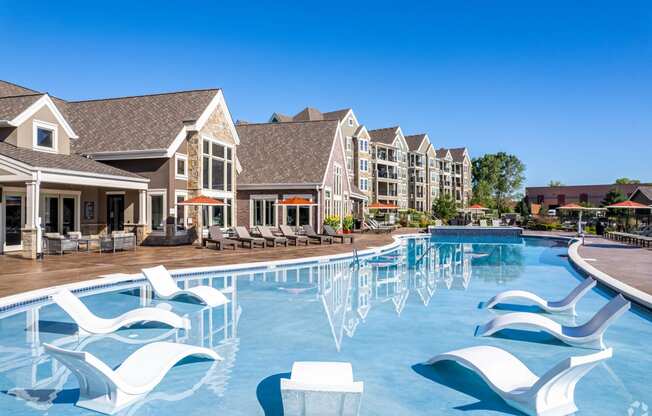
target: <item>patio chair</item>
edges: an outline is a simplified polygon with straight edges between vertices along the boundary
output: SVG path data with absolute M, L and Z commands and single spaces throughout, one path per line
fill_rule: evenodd
M 69 252 L 78 251 L 79 247 L 78 241 L 64 237 L 58 233 L 45 233 L 43 238 L 44 246 L 44 251 L 50 254 L 56 254 L 63 255 L 67 251 Z
M 514 299 L 524 300 L 529 303 L 537 306 L 546 312 L 553 313 L 570 312 L 574 317 L 576 314 L 575 309 L 576 303 L 597 284 L 595 280 L 590 277 L 588 277 L 571 291 L 564 299 L 557 301 L 547 301 L 543 299 L 535 294 L 528 291 L 518 290 L 510 290 L 499 293 L 487 302 L 486 308 L 493 308 L 498 305 Z
M 353 382 L 352 365 L 347 362 L 295 362 L 292 367 L 290 379 L 281 378 L 280 385 L 284 416 L 320 415 L 349 416 L 358 415 L 364 386 L 363 382 Z
M 323 244 L 324 242 L 328 242 L 329 244 L 333 244 L 333 238 L 329 236 L 321 234 L 317 234 L 311 225 L 305 223 L 302 227 L 306 236 L 309 240 L 319 242 L 319 244 Z
M 493 391 L 509 405 L 528 415 L 547 415 L 552 416 L 573 414 L 578 410 L 574 401 L 575 386 L 583 376 L 599 363 L 611 357 L 614 351 L 610 348 L 589 355 L 569 357 L 560 362 L 549 370 L 541 377 L 537 376 L 517 358 L 505 350 L 491 346 L 474 346 L 437 355 L 426 363 L 430 365 L 443 361 L 452 361 L 478 374 Z
M 217 250 L 223 251 L 225 246 L 232 247 L 234 251 L 237 247 L 238 241 L 224 237 L 221 229 L 219 225 L 214 225 L 209 228 L 209 233 L 208 237 L 202 240 L 202 244 L 206 247 L 209 242 L 215 244 Z
M 630 308 L 630 303 L 620 293 L 595 314 L 589 321 L 582 325 L 571 327 L 562 325 L 544 316 L 534 313 L 516 312 L 498 316 L 476 329 L 476 335 L 483 336 L 489 336 L 503 329 L 530 329 L 536 331 L 543 331 L 548 333 L 563 342 L 569 345 L 587 348 L 600 349 L 606 348 L 603 338 L 604 334 L 610 325 Z
M 123 327 L 127 327 L 140 322 L 156 322 L 165 324 L 175 328 L 190 329 L 190 320 L 182 317 L 170 311 L 164 309 L 152 307 L 134 309 L 114 318 L 101 318 L 92 313 L 79 298 L 66 289 L 63 289 L 51 296 L 56 304 L 68 314 L 78 326 L 78 334 L 81 336 L 95 334 L 108 334 L 114 332 Z
M 257 245 L 261 246 L 262 248 L 266 248 L 266 240 L 263 238 L 255 237 L 251 236 L 247 229 L 242 226 L 236 226 L 235 229 L 236 236 L 235 240 L 240 241 L 243 247 L 247 244 L 251 250 Z
M 330 225 L 324 225 L 323 227 L 326 235 L 330 236 L 335 239 L 339 239 L 340 243 L 344 243 L 346 239 L 350 239 L 349 240 L 352 245 L 354 241 L 354 237 L 351 235 L 338 234 Z
M 156 387 L 170 370 L 180 361 L 188 357 L 196 356 L 218 361 L 223 359 L 214 351 L 207 348 L 171 342 L 153 342 L 142 347 L 134 352 L 115 370 L 89 352 L 68 350 L 45 343 L 43 347 L 46 352 L 70 370 L 78 380 L 80 388 L 77 406 L 106 414 L 114 414 L 134 402 L 140 400 Z
M 301 235 L 297 235 L 291 227 L 287 225 L 281 225 L 279 228 L 284 237 L 285 237 L 289 240 L 294 242 L 295 246 L 298 246 L 300 242 L 305 244 L 306 246 L 310 243 L 308 237 Z
M 265 226 L 258 226 L 258 229 L 262 237 L 269 243 L 271 243 L 272 247 L 276 247 L 278 245 L 284 245 L 286 248 L 288 245 L 288 238 L 284 237 L 275 236 L 272 232 L 269 227 Z
M 184 290 L 179 288 L 167 269 L 164 266 L 160 265 L 155 267 L 142 269 L 142 272 L 149 282 L 156 296 L 165 300 L 170 300 L 179 297 L 185 296 L 194 298 L 210 307 L 216 307 L 230 302 L 221 291 L 210 286 L 197 286 Z

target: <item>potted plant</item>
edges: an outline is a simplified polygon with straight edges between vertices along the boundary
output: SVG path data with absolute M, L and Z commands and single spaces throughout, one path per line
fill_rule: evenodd
M 348 215 L 343 218 L 342 226 L 344 235 L 345 234 L 349 234 L 352 232 L 354 225 L 354 219 L 352 215 Z
M 340 217 L 337 215 L 333 215 L 326 217 L 324 220 L 324 225 L 328 225 L 332 227 L 335 231 L 339 230 L 340 226 Z

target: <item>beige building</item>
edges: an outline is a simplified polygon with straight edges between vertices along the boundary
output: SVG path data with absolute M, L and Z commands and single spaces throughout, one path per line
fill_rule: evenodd
M 378 129 L 368 131 L 371 138 L 371 155 L 373 186 L 373 194 L 376 202 L 394 204 L 400 209 L 408 209 L 408 157 L 409 151 L 407 143 L 400 127 L 396 126 L 387 128 Z
M 419 134 L 415 135 L 405 136 L 409 149 L 408 180 L 409 192 L 409 208 L 415 209 L 419 211 L 430 212 L 434 201 L 439 197 L 439 168 L 436 157 L 436 152 L 427 134 Z

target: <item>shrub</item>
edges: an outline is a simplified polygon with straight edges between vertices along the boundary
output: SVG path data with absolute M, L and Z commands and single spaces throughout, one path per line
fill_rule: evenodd
M 348 215 L 343 218 L 343 220 L 342 225 L 343 229 L 349 231 L 353 229 L 354 223 L 354 219 L 352 215 Z
M 329 225 L 332 227 L 337 231 L 340 227 L 340 217 L 337 215 L 333 215 L 326 217 L 324 220 L 324 225 Z

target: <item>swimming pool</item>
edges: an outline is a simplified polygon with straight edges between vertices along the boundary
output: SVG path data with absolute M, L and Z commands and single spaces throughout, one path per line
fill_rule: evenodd
M 193 327 L 188 331 L 151 326 L 122 330 L 109 336 L 78 339 L 71 319 L 55 305 L 43 302 L 0 314 L 0 408 L 5 415 L 85 415 L 94 413 L 75 406 L 79 387 L 75 378 L 43 352 L 43 342 L 90 352 L 114 367 L 145 343 L 163 339 L 215 348 L 225 361 L 188 361 L 176 366 L 147 398 L 122 411 L 120 415 L 232 415 L 283 414 L 278 379 L 288 377 L 293 361 L 349 361 L 353 364 L 354 378 L 365 383 L 361 415 L 482 414 L 519 414 L 496 397 L 477 376 L 452 364 L 434 369 L 421 364 L 436 354 L 458 348 L 484 344 L 501 347 L 513 353 L 540 375 L 563 358 L 593 352 L 560 344 L 548 336 L 517 333 L 485 338 L 474 337 L 475 327 L 498 313 L 478 308 L 478 304 L 504 289 L 523 288 L 556 300 L 569 292 L 581 278 L 566 259 L 566 242 L 536 238 L 480 238 L 460 240 L 449 236 L 435 239 L 408 239 L 398 249 L 362 261 L 361 268 L 351 267 L 351 260 L 317 261 L 288 266 L 195 275 L 183 279 L 183 285 L 209 284 L 223 290 L 232 302 L 210 310 L 197 304 L 155 300 L 144 283 L 126 283 L 112 288 L 78 293 L 92 311 L 101 316 L 114 316 L 140 306 L 159 306 L 190 317 Z M 614 348 L 614 357 L 599 365 L 579 382 L 575 398 L 581 414 L 602 415 L 626 414 L 635 402 L 652 404 L 649 376 L 652 366 L 652 321 L 648 313 L 635 307 L 608 329 L 605 342 Z M 578 303 L 578 317 L 553 317 L 565 323 L 584 323 L 614 295 L 598 287 Z

